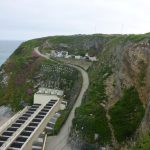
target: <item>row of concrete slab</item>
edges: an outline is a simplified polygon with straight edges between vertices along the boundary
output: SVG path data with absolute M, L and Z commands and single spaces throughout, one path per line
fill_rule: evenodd
M 33 135 L 32 134 L 42 121 L 44 118 L 48 113 L 54 105 L 58 100 L 50 100 L 46 105 L 42 106 L 40 105 L 42 104 L 34 104 L 21 116 L 5 130 L 0 136 L 0 149 L 3 150 L 7 149 L 8 150 L 16 150 L 21 149 L 26 142 L 31 138 L 29 137 Z

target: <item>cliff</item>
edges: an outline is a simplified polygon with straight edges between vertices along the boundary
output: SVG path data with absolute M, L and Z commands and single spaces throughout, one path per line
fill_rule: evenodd
M 76 147 L 88 147 L 89 144 L 93 146 L 102 145 L 110 145 L 117 149 L 123 146 L 123 144 L 127 142 L 136 135 L 135 133 L 139 132 L 139 134 L 149 130 L 149 109 L 150 79 L 149 81 L 150 73 L 150 33 L 140 35 L 105 35 L 101 34 L 89 35 L 84 35 L 62 36 L 47 37 L 28 41 L 22 44 L 6 62 L 1 68 L 0 73 L 0 95 L 1 99 L 0 104 L 10 104 L 14 108 L 14 104 L 18 106 L 23 99 L 27 103 L 32 103 L 32 98 L 33 94 L 36 90 L 35 87 L 39 81 L 41 82 L 46 78 L 42 77 L 38 82 L 38 76 L 41 75 L 40 69 L 42 64 L 54 64 L 51 62 L 47 62 L 33 53 L 33 48 L 38 47 L 42 53 L 47 53 L 53 50 L 65 50 L 72 54 L 79 55 L 83 55 L 87 52 L 92 56 L 97 56 L 98 61 L 93 63 L 88 70 L 90 81 L 90 85 L 82 104 L 76 111 L 76 116 L 74 120 L 71 137 L 73 139 L 77 139 L 81 142 L 76 141 Z M 21 95 L 15 95 L 16 91 L 24 93 Z M 69 81 L 72 82 L 75 78 L 70 76 Z M 76 85 L 72 83 L 69 86 Z

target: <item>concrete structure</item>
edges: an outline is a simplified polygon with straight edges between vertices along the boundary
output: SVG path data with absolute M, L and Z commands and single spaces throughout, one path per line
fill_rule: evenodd
M 23 110 L 19 112 L 0 128 L 0 150 L 27 150 L 38 149 L 42 149 L 42 144 L 44 144 L 44 141 L 40 141 L 43 139 L 39 138 L 49 123 L 53 124 L 56 122 L 56 118 L 53 116 L 57 116 L 56 112 L 60 110 L 60 107 L 62 100 L 61 96 L 63 96 L 63 91 L 50 89 L 40 88 L 38 92 L 35 94 L 34 99 L 34 103 L 33 105 L 29 107 L 25 107 Z
M 40 135 L 36 141 L 34 141 L 34 143 L 32 145 L 32 150 L 45 150 L 45 143 L 47 136 L 48 135 L 44 132 L 41 134 Z
M 94 56 L 92 57 L 88 55 L 90 54 L 86 53 L 85 55 L 85 59 L 86 58 L 91 61 L 97 61 L 97 58 Z
M 51 100 L 46 104 L 35 104 L 30 107 L 27 111 L 23 112 L 23 113 L 18 119 L 13 122 L 4 130 L 3 131 L 0 136 L 0 149 L 3 150 L 26 150 L 30 150 L 32 149 L 32 145 L 34 142 L 45 129 L 46 126 L 52 116 L 59 110 L 61 101 L 57 100 Z
M 62 110 L 66 109 L 67 105 L 67 102 L 66 101 L 62 101 L 60 106 L 60 110 Z
M 50 95 L 63 96 L 64 92 L 62 90 L 58 90 L 45 88 L 39 88 L 39 91 L 35 94 L 46 94 Z
M 34 94 L 34 103 L 42 104 L 46 104 L 50 99 L 57 99 L 58 100 L 63 97 L 64 92 L 60 90 L 51 89 L 43 88 L 39 88 L 39 91 L 38 92 Z
M 71 58 L 73 56 L 71 55 L 66 55 L 65 58 Z

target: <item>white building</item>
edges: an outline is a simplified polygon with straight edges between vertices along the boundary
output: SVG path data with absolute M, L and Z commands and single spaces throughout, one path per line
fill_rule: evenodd
M 89 59 L 91 61 L 97 61 L 97 58 L 94 56 L 92 57 L 91 58 L 87 52 L 85 55 L 85 58 Z
M 57 57 L 62 58 L 63 57 L 64 59 L 67 55 L 68 57 L 68 51 L 55 51 L 55 56 L 53 57 Z
M 96 57 L 95 56 L 93 57 L 88 57 L 90 61 L 97 61 Z
M 71 58 L 73 56 L 71 55 L 66 55 L 65 58 Z
M 86 52 L 85 57 L 89 57 L 88 52 L 87 54 Z
M 63 53 L 61 52 L 57 52 L 56 57 L 60 57 L 59 58 L 63 57 Z
M 55 55 L 57 55 L 55 50 L 51 50 L 50 56 L 55 57 L 57 56 Z

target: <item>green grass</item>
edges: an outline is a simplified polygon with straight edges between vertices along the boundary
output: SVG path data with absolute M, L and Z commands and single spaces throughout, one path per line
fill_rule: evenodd
M 32 103 L 33 99 L 33 93 L 28 94 L 28 89 L 34 90 L 33 85 L 34 87 L 33 82 L 25 82 L 28 80 L 32 80 L 32 78 L 35 74 L 39 68 L 41 60 L 39 59 L 35 59 L 28 57 L 29 58 L 17 57 L 17 59 L 12 60 L 7 63 L 5 67 L 6 68 L 5 70 L 8 74 L 9 78 L 8 83 L 8 85 L 3 92 L 3 96 L 1 98 L 0 104 L 3 103 L 4 100 L 5 104 L 10 104 L 13 110 L 16 111 L 22 109 L 21 104 L 20 104 L 22 100 L 27 103 L 30 104 Z
M 110 67 L 106 65 L 102 66 L 98 71 L 97 69 L 94 73 L 93 71 L 91 75 L 90 73 L 91 81 L 88 92 L 86 97 L 86 101 L 91 100 L 94 102 L 98 101 L 99 102 L 103 102 L 101 101 L 107 100 L 107 96 L 105 92 L 105 87 L 104 82 L 112 73 L 111 67 Z
M 91 143 L 95 143 L 94 135 L 96 132 L 99 136 L 98 142 L 102 144 L 107 143 L 109 143 L 111 138 L 110 131 L 108 126 L 104 108 L 97 103 L 91 101 L 87 103 L 82 105 L 82 106 L 77 109 L 75 114 L 76 116 L 74 120 L 73 121 L 73 128 L 78 131 L 80 131 L 80 135 L 86 142 Z
M 32 51 L 33 51 L 35 47 L 37 47 L 41 45 L 43 41 L 42 39 L 36 39 L 34 40 L 30 40 L 22 43 L 15 51 L 10 58 L 16 57 L 17 56 L 22 57 L 27 56 L 31 56 L 32 55 Z
M 32 51 L 33 51 L 35 47 L 40 46 L 43 41 L 43 39 L 37 39 L 33 40 L 30 40 L 21 44 L 10 57 L 9 60 L 0 68 L 3 68 L 7 74 L 9 79 L 8 82 L 8 86 L 4 87 L 3 85 L 0 85 L 0 96 L 1 98 L 0 105 L 10 105 L 14 111 L 17 111 L 23 108 L 21 106 L 21 101 L 23 101 L 28 104 L 32 104 L 33 100 L 33 92 L 32 94 L 28 94 L 28 89 L 34 90 L 33 86 L 34 86 L 33 82 L 33 78 L 38 71 L 40 70 L 40 66 L 42 62 L 47 64 L 51 64 L 54 62 L 43 60 L 45 59 L 34 57 L 32 55 Z M 30 80 L 30 83 L 27 83 L 27 80 Z
M 144 109 L 140 100 L 139 97 L 138 93 L 134 87 L 132 87 L 130 88 L 125 90 L 121 99 L 116 103 L 114 107 L 110 110 L 111 122 L 114 128 L 115 134 L 116 137 L 119 142 L 122 142 L 127 139 L 131 137 L 134 133 L 138 127 L 143 117 L 144 113 Z
M 142 136 L 136 141 L 135 146 L 134 144 L 130 150 L 150 150 L 150 132 L 149 132 L 147 133 L 146 133 Z
M 67 109 L 67 110 L 60 111 L 61 115 L 56 122 L 56 124 L 54 126 L 54 130 L 48 132 L 48 135 L 53 135 L 58 134 L 61 128 L 64 124 L 68 117 L 70 110 Z
M 136 35 L 134 34 L 130 34 L 132 35 L 128 35 L 127 38 L 128 40 L 137 42 L 144 39 L 146 37 L 145 34 Z

